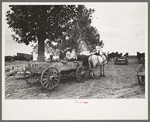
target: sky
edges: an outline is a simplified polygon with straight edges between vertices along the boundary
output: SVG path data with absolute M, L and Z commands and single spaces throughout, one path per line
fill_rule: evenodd
M 100 40 L 103 40 L 104 44 L 103 51 L 115 52 L 117 51 L 124 54 L 124 53 L 129 52 L 129 55 L 136 55 L 136 51 L 145 52 L 146 46 L 148 39 L 148 4 L 143 2 L 142 3 L 136 2 L 122 2 L 116 3 L 118 2 L 111 2 L 113 3 L 107 2 L 103 3 L 103 2 L 96 3 L 92 2 L 94 3 L 85 3 L 81 4 L 84 5 L 88 8 L 92 8 L 96 11 L 93 14 L 92 24 L 98 31 L 100 35 Z M 27 46 L 24 44 L 19 44 L 13 41 L 12 37 L 11 36 L 12 32 L 8 27 L 7 23 L 5 19 L 5 14 L 3 17 L 3 29 L 5 29 L 5 33 L 4 35 L 3 42 L 5 43 L 5 47 L 4 52 L 5 50 L 5 55 L 16 55 L 17 52 L 31 54 L 32 50 L 32 46 Z M 3 8 L 4 15 L 8 9 L 9 11 L 9 9 L 8 5 L 3 5 L 4 9 Z

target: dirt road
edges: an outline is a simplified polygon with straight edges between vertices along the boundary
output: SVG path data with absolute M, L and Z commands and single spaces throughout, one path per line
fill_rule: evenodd
M 145 87 L 139 85 L 137 79 L 136 74 L 139 64 L 136 63 L 136 59 L 129 59 L 129 64 L 127 65 L 114 65 L 113 61 L 109 61 L 105 68 L 105 77 L 100 77 L 98 67 L 95 72 L 97 78 L 93 79 L 88 76 L 89 77 L 86 81 L 82 83 L 78 83 L 75 78 L 76 77 L 69 77 L 66 79 L 61 79 L 60 83 L 57 85 L 55 89 L 51 90 L 46 90 L 42 87 L 40 83 L 33 84 L 29 84 L 24 80 L 22 75 L 15 76 L 5 77 L 5 99 L 119 99 L 126 99 L 145 98 Z M 17 62 L 16 64 L 13 65 L 17 65 Z M 11 66 L 11 64 L 8 65 Z

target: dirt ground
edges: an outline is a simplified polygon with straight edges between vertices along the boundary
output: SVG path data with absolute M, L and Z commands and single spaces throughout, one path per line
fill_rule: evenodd
M 137 58 L 129 58 L 129 64 L 127 65 L 114 65 L 113 61 L 109 61 L 109 62 L 105 67 L 105 77 L 100 77 L 98 67 L 95 72 L 97 78 L 93 79 L 88 76 L 87 80 L 85 82 L 79 83 L 77 82 L 75 77 L 69 77 L 65 79 L 61 79 L 58 85 L 52 90 L 47 90 L 42 87 L 40 83 L 33 84 L 29 84 L 24 80 L 22 75 L 19 75 L 7 77 L 5 73 L 5 99 L 137 99 L 137 98 L 141 99 L 145 98 L 145 87 L 139 85 L 137 79 L 136 75 L 138 68 L 139 64 L 137 64 L 136 59 Z M 13 62 L 13 65 L 23 64 L 28 62 Z M 10 67 L 12 66 L 12 63 L 6 63 L 5 66 Z

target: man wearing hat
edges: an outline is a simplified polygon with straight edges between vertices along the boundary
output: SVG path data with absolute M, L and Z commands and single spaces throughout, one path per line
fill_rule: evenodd
M 101 55 L 101 48 L 103 48 L 104 44 L 102 39 L 96 46 L 96 51 L 95 55 Z

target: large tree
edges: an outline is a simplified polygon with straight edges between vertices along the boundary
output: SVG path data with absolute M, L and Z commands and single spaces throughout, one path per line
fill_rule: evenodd
M 9 24 L 9 28 L 12 28 L 16 35 L 12 35 L 13 39 L 17 42 L 20 43 L 24 43 L 27 45 L 31 42 L 37 42 L 38 40 L 38 61 L 44 61 L 44 45 L 46 38 L 50 40 L 46 42 L 51 46 L 53 46 L 51 42 L 57 42 L 60 44 L 59 47 L 60 49 L 68 47 L 75 48 L 77 49 L 78 45 L 81 40 L 84 40 L 86 44 L 92 47 L 92 46 L 96 44 L 99 39 L 99 35 L 96 29 L 92 25 L 91 27 L 92 18 L 91 16 L 94 11 L 93 9 L 87 9 L 85 6 L 81 5 L 76 6 L 74 5 L 10 5 L 10 11 L 7 11 L 6 19 L 8 24 Z
M 78 15 L 76 17 L 77 21 L 73 22 L 75 21 L 71 22 L 74 24 L 69 25 L 68 29 L 67 29 L 66 33 L 63 34 L 67 37 L 69 38 L 67 39 L 65 39 L 63 35 L 63 37 L 61 45 L 62 48 L 68 47 L 75 48 L 77 50 L 78 50 L 82 47 L 79 46 L 81 41 L 85 41 L 84 42 L 87 46 L 88 47 L 92 50 L 99 41 L 100 36 L 96 28 L 91 25 L 92 21 L 92 14 L 94 13 L 94 9 L 89 9 L 87 8 L 83 5 L 79 5 L 77 9 L 78 13 Z
M 61 37 L 64 36 L 64 31 L 65 33 L 68 28 L 68 25 L 71 24 L 72 20 L 74 20 L 75 23 L 78 14 L 77 7 L 74 5 L 9 5 L 10 9 L 11 10 L 7 11 L 6 19 L 10 29 L 11 27 L 15 33 L 15 35 L 12 35 L 13 39 L 17 42 L 20 43 L 24 43 L 27 45 L 31 42 L 37 42 L 38 40 L 38 61 L 44 61 L 44 41 L 48 38 L 49 40 L 56 41 Z

